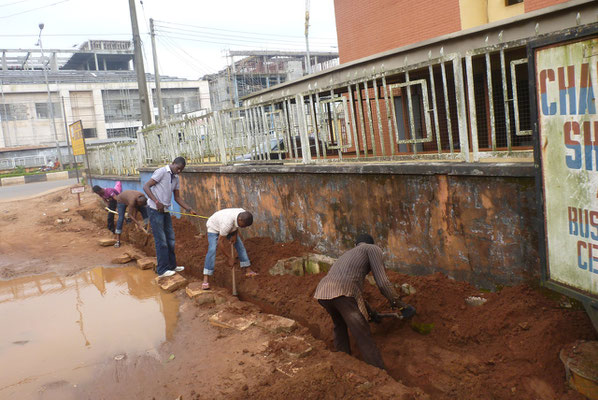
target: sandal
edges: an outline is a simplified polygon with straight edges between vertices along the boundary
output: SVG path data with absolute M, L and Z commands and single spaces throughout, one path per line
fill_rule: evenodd
M 208 282 L 203 282 L 202 285 L 202 290 L 210 290 L 210 286 Z
M 258 275 L 258 273 L 254 271 L 251 270 L 245 273 L 246 278 L 247 277 L 254 277 Z
M 120 241 L 117 241 L 114 245 L 115 248 L 119 248 L 121 244 L 120 245 Z

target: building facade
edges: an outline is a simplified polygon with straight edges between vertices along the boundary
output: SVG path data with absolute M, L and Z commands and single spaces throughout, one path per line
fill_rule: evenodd
M 82 121 L 85 136 L 91 142 L 121 137 L 136 137 L 136 130 L 142 126 L 136 73 L 132 70 L 133 48 L 129 41 L 93 41 L 89 40 L 75 50 L 46 50 L 43 58 L 39 49 L 23 50 L 2 50 L 2 68 L 0 72 L 0 147 L 51 145 L 57 142 L 66 143 L 66 126 L 78 120 Z M 208 81 L 192 80 L 162 76 L 161 81 L 164 114 L 167 118 L 179 118 L 185 115 L 210 110 Z M 149 100 L 153 107 L 153 121 L 157 120 L 158 111 L 154 76 L 147 73 Z
M 229 66 L 215 74 L 208 75 L 203 78 L 209 81 L 209 86 L 212 109 L 217 110 L 227 109 L 241 105 L 243 97 L 255 92 L 292 80 L 300 78 L 308 74 L 307 57 L 306 52 L 258 51 L 229 51 L 228 57 L 231 61 Z M 310 52 L 310 72 L 316 72 L 338 65 L 338 53 L 332 52 Z

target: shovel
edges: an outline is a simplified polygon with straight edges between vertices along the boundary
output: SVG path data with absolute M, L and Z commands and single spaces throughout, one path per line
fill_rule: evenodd
M 231 248 L 229 262 L 232 272 L 232 295 L 234 296 L 238 296 L 236 285 L 235 271 L 234 252 L 234 245 L 235 244 L 231 243 Z

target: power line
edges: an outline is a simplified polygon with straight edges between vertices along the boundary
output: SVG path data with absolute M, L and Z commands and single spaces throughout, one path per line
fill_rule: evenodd
M 44 34 L 43 37 L 59 37 L 64 36 L 62 37 L 75 36 L 73 37 L 82 36 L 130 36 L 130 33 L 81 33 L 79 34 Z M 38 34 L 0 34 L 0 37 L 38 37 Z M 67 1 L 69 0 L 64 0 Z
M 265 38 L 253 38 L 235 35 L 223 34 L 218 34 L 186 30 L 179 30 L 168 27 L 157 25 L 158 31 L 160 31 L 172 34 L 183 35 L 197 37 L 203 37 L 211 39 L 215 39 L 230 40 L 254 43 L 275 43 L 299 45 L 303 45 L 302 41 L 292 41 L 283 39 Z M 326 45 L 324 42 L 319 45 Z
M 21 0 L 19 1 L 18 1 L 10 3 L 5 4 L 1 4 L 0 7 L 4 7 L 13 5 L 29 1 L 32 1 L 30 0 Z
M 165 36 L 159 36 L 157 35 L 159 42 L 166 47 L 169 52 L 192 68 L 198 70 L 204 74 L 210 73 L 213 69 L 206 66 L 205 67 L 202 63 L 190 56 L 190 60 L 178 53 L 177 45 L 171 40 Z M 168 40 L 168 42 L 165 41 Z
M 0 16 L 0 20 L 2 18 L 7 18 L 23 14 L 34 11 L 54 6 L 59 4 L 64 3 L 71 0 L 63 0 L 54 3 L 39 7 L 27 10 L 9 15 L 4 16 Z
M 231 41 L 227 42 L 223 42 L 208 40 L 204 40 L 195 38 L 183 37 L 179 36 L 175 36 L 171 35 L 162 35 L 163 37 L 166 36 L 172 39 L 175 39 L 191 41 L 203 43 L 217 44 L 230 46 L 233 45 L 239 47 L 254 48 L 258 47 L 267 48 L 266 43 L 261 43 L 261 45 L 236 43 L 232 43 Z M 299 44 L 295 45 L 288 44 L 287 46 L 297 47 L 302 48 L 303 46 Z M 280 50 L 283 51 L 285 50 Z
M 155 20 L 155 22 L 159 22 L 170 25 L 192 27 L 201 29 L 222 31 L 229 32 L 246 34 L 257 35 L 268 37 L 276 36 L 285 37 L 295 38 L 299 38 L 303 39 L 303 36 L 299 36 L 278 34 L 274 35 L 270 33 L 262 33 L 242 31 L 230 30 L 225 29 L 208 27 L 193 25 L 177 23 L 167 21 Z M 315 39 L 336 40 L 333 38 L 312 38 Z

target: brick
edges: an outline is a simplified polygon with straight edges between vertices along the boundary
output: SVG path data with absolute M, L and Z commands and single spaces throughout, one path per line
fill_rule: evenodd
M 186 285 L 188 281 L 184 277 L 177 273 L 175 275 L 167 277 L 161 277 L 163 278 L 157 277 L 155 278 L 155 282 L 164 290 L 169 292 L 173 292 Z
M 155 269 L 157 264 L 157 261 L 155 257 L 147 257 L 143 258 L 137 259 L 137 266 L 141 269 L 143 270 L 148 269 Z
M 145 256 L 145 255 L 139 252 L 132 250 L 126 252 L 124 253 L 130 256 L 132 260 L 138 260 L 146 257 Z

